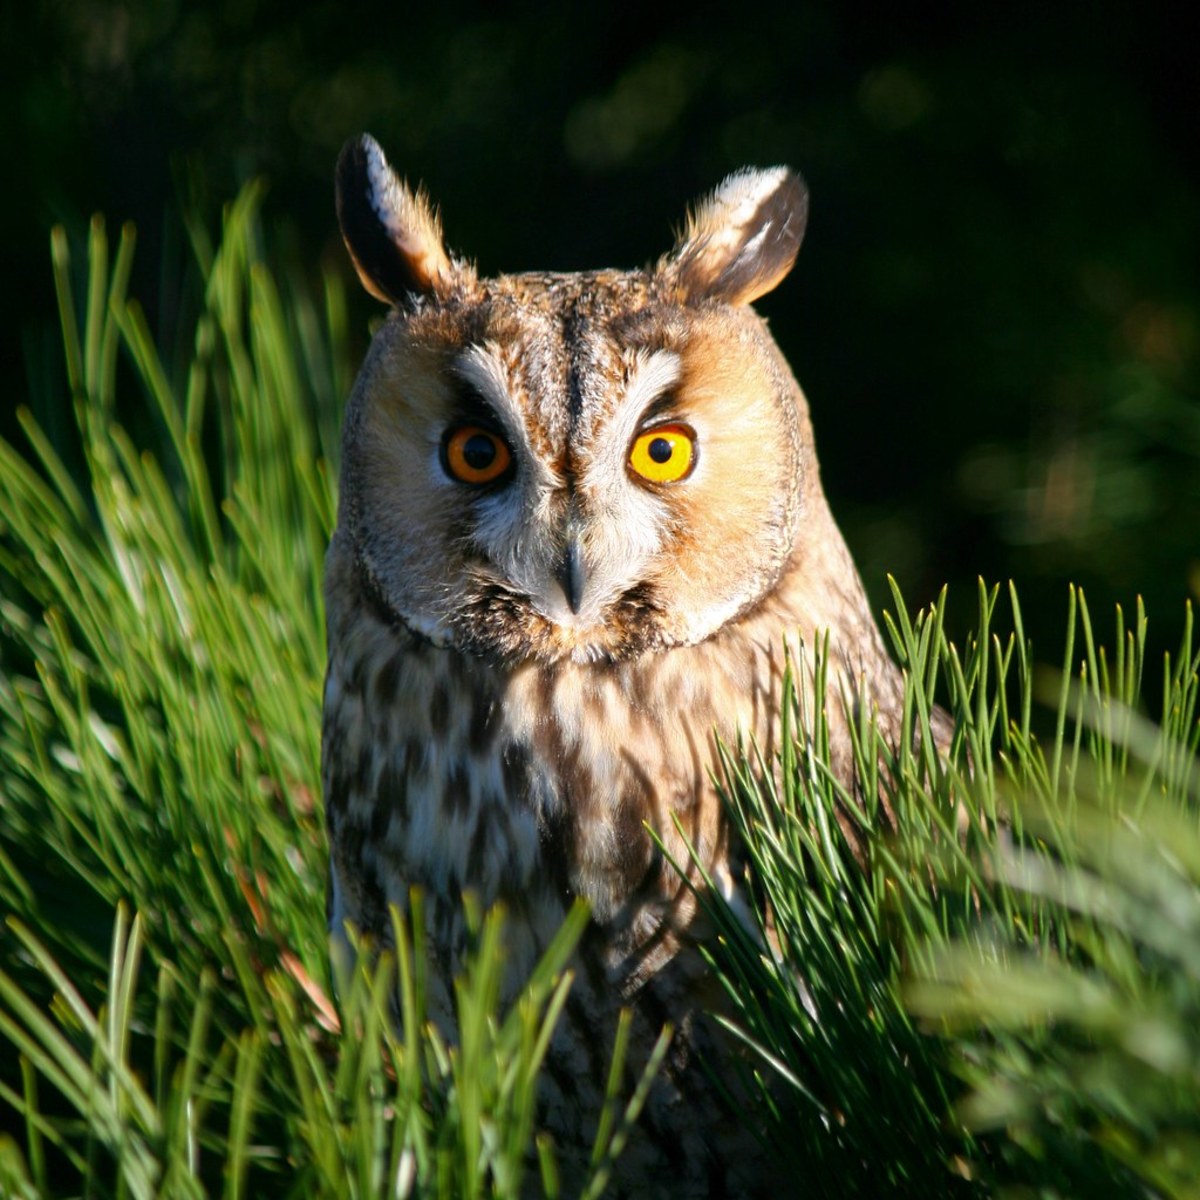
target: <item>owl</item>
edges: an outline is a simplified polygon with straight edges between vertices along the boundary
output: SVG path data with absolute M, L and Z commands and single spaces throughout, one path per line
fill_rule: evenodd
M 426 894 L 432 1015 L 453 1026 L 452 982 L 467 943 L 462 894 L 506 906 L 513 979 L 526 975 L 578 896 L 591 906 L 574 982 L 545 1070 L 542 1118 L 568 1171 L 585 1161 L 603 1090 L 617 1011 L 633 1009 L 635 1060 L 669 1020 L 678 1032 L 614 1182 L 615 1195 L 686 1197 L 772 1194 L 758 1148 L 705 1070 L 724 1053 L 709 1015 L 719 999 L 699 949 L 707 932 L 694 892 L 671 865 L 696 861 L 731 900 L 742 886 L 730 831 L 713 780 L 717 740 L 753 736 L 768 753 L 775 742 L 786 643 L 827 641 L 833 770 L 853 782 L 845 696 L 874 705 L 885 730 L 900 719 L 902 682 L 880 639 L 855 568 L 823 494 L 806 400 L 753 303 L 791 270 L 807 222 L 807 188 L 788 168 L 737 171 L 694 209 L 673 249 L 648 269 L 481 276 L 445 248 L 436 212 L 395 175 L 369 135 L 347 144 L 337 166 L 337 207 L 344 240 L 365 288 L 391 309 L 373 340 L 346 407 L 338 521 L 327 557 L 328 670 L 324 702 L 323 777 L 331 852 L 330 923 L 335 938 L 352 926 L 387 944 L 390 904 L 404 910 L 414 885 Z

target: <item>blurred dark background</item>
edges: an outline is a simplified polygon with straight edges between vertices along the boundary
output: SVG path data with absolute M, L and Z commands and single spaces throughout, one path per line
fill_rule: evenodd
M 300 263 L 316 285 L 322 265 L 347 271 L 332 212 L 332 164 L 347 135 L 370 129 L 402 173 L 425 182 L 442 209 L 449 243 L 487 271 L 642 264 L 666 250 L 687 203 L 741 164 L 791 163 L 807 177 L 812 199 L 807 238 L 794 274 L 761 305 L 812 403 L 828 491 L 874 598 L 882 605 L 890 571 L 916 605 L 951 583 L 954 628 L 970 624 L 976 578 L 1018 581 L 1028 628 L 1044 657 L 1058 656 L 1068 581 L 1082 583 L 1105 630 L 1112 604 L 1146 596 L 1158 649 L 1174 645 L 1186 597 L 1200 597 L 1200 23 L 1177 6 L 1125 3 L 856 5 L 775 2 L 707 9 L 681 5 L 414 5 L 252 0 L 203 5 L 166 0 L 41 0 L 0 16 L 0 74 L 10 166 L 1 200 L 6 224 L 2 432 L 12 437 L 16 404 L 28 401 L 52 431 L 70 426 L 49 266 L 48 229 L 57 221 L 81 238 L 91 212 L 138 223 L 139 249 L 133 286 L 165 344 L 186 334 L 187 244 L 178 214 L 182 203 L 200 209 L 215 231 L 222 202 L 259 173 L 272 182 L 266 212 L 277 252 Z M 354 326 L 363 339 L 376 307 L 355 290 Z

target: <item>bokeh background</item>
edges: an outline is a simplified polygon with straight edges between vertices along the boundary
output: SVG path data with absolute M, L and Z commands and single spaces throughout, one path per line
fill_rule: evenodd
M 425 182 L 442 208 L 449 242 L 490 271 L 642 264 L 666 250 L 687 203 L 741 164 L 791 163 L 805 175 L 812 195 L 808 234 L 793 276 L 761 305 L 811 401 L 828 492 L 874 599 L 883 605 L 890 571 L 915 605 L 951 584 L 952 628 L 969 626 L 978 578 L 1018 581 L 1027 626 L 1044 658 L 1058 657 L 1069 580 L 1085 585 L 1094 612 L 1145 596 L 1159 648 L 1173 647 L 1188 598 L 1200 595 L 1200 22 L 1178 6 L 1130 3 L 853 5 L 760 1 L 752 5 L 432 5 L 251 0 L 202 5 L 168 0 L 40 0 L 0 15 L 0 83 L 6 132 L 4 343 L 0 432 L 14 437 L 16 404 L 29 403 L 56 439 L 69 440 L 71 414 L 61 365 L 46 235 L 56 221 L 81 238 L 93 211 L 139 226 L 134 286 L 162 343 L 186 354 L 194 286 L 181 210 L 218 225 L 221 204 L 252 176 L 268 177 L 267 236 L 300 285 L 319 287 L 321 269 L 346 271 L 331 203 L 333 160 L 347 135 L 372 130 L 402 173 Z M 352 327 L 361 351 L 375 307 L 355 290 Z

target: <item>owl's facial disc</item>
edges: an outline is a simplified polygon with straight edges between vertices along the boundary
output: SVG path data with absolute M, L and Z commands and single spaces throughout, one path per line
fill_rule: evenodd
M 620 638 L 614 616 L 634 589 L 642 589 L 637 601 L 645 625 L 647 573 L 663 546 L 672 511 L 664 496 L 673 488 L 684 487 L 699 458 L 697 430 L 664 407 L 665 397 L 679 377 L 679 357 L 667 351 L 642 352 L 627 361 L 623 375 L 598 396 L 584 396 L 572 414 L 569 404 L 531 389 L 521 375 L 521 364 L 492 343 L 470 346 L 458 359 L 454 369 L 505 441 L 496 458 L 511 454 L 512 468 L 493 466 L 491 435 L 473 419 L 449 427 L 443 436 L 443 467 L 459 488 L 469 513 L 466 540 L 480 584 L 507 591 L 512 602 L 526 604 L 531 624 L 549 623 L 546 639 L 560 652 L 591 657 L 612 652 Z M 483 476 L 454 458 L 460 452 L 487 461 Z M 494 470 L 500 483 L 487 486 Z

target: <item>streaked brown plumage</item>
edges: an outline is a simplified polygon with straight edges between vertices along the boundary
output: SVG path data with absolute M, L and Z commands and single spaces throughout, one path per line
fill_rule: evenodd
M 529 970 L 577 895 L 589 900 L 593 914 L 571 999 L 548 1063 L 544 1116 L 570 1172 L 591 1140 L 617 1008 L 634 1005 L 636 1052 L 644 1055 L 665 1019 L 679 1026 L 670 1061 L 615 1182 L 618 1194 L 688 1196 L 769 1194 L 756 1148 L 698 1064 L 721 1053 L 704 1010 L 717 1000 L 694 942 L 705 934 L 694 900 L 644 831 L 648 823 L 683 863 L 686 836 L 719 886 L 733 897 L 739 887 L 722 811 L 711 781 L 715 739 L 747 734 L 772 745 L 785 641 L 829 635 L 834 769 L 849 781 L 851 762 L 840 689 L 878 707 L 885 729 L 898 719 L 901 688 L 823 494 L 805 399 L 762 320 L 748 306 L 791 270 L 808 208 L 803 183 L 786 169 L 735 174 L 695 213 L 673 252 L 650 270 L 483 278 L 446 252 L 429 205 L 397 181 L 373 140 L 348 144 L 339 164 L 339 214 L 348 248 L 369 291 L 395 306 L 372 345 L 347 407 L 339 522 L 327 559 L 329 658 L 323 738 L 324 780 L 332 855 L 331 930 L 342 936 L 346 921 L 386 942 L 389 903 L 404 907 L 411 885 L 424 887 L 436 965 L 430 1011 L 451 1024 L 451 981 L 463 949 L 462 890 L 508 906 L 514 980 Z

